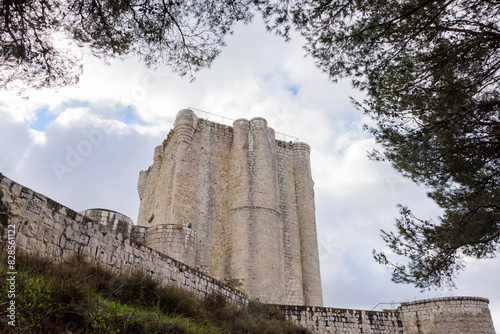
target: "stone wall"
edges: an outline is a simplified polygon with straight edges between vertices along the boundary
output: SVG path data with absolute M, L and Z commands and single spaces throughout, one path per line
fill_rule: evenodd
M 451 297 L 447 298 L 439 298 L 422 300 L 406 303 L 402 303 L 400 309 L 405 334 L 418 334 L 422 333 L 445 334 L 451 333 L 458 334 L 480 333 L 487 334 L 495 334 L 491 316 L 488 306 L 489 302 L 488 299 L 475 297 Z
M 317 237 L 315 222 L 314 184 L 311 173 L 310 156 L 310 147 L 304 143 L 294 143 L 293 148 L 294 173 L 297 202 L 297 212 L 299 225 L 302 273 L 305 305 L 314 306 L 322 306 L 322 290 L 317 287 L 321 285 L 319 274 L 320 273 Z
M 221 282 L 138 242 L 148 232 L 143 228 L 129 225 L 124 228 L 113 228 L 114 225 L 103 224 L 100 219 L 94 220 L 70 209 L 54 201 L 47 197 L 21 185 L 0 174 L 0 206 L 2 210 L 0 230 L 2 244 L 7 240 L 7 225 L 15 225 L 17 248 L 51 258 L 57 261 L 69 259 L 77 254 L 81 254 L 87 259 L 117 272 L 142 271 L 160 280 L 162 284 L 166 285 L 170 284 L 179 286 L 194 292 L 198 295 L 202 296 L 212 292 L 221 292 L 232 302 L 239 305 L 245 305 L 248 301 L 244 294 L 227 286 Z
M 310 150 L 307 144 L 276 141 L 274 131 L 263 118 L 237 119 L 232 127 L 200 119 L 190 110 L 181 110 L 177 115 L 174 127 L 162 144 L 154 149 L 153 165 L 139 175 L 138 190 L 141 201 L 137 225 L 150 227 L 164 225 L 190 226 L 194 232 L 194 254 L 181 254 L 192 250 L 187 247 L 176 250 L 166 244 L 163 238 L 153 236 L 156 230 L 148 230 L 146 244 L 181 261 L 185 261 L 199 270 L 219 280 L 233 282 L 251 298 L 257 298 L 266 303 L 322 306 L 322 298 L 315 216 L 313 183 L 309 158 Z
M 300 242 L 301 242 L 298 217 L 297 212 L 297 196 L 295 186 L 293 150 L 293 143 L 280 141 L 277 141 L 278 175 L 280 195 L 280 210 L 283 221 L 283 249 L 286 299 L 290 305 L 305 305 L 304 297 L 304 287 L 302 277 L 302 263 Z M 322 305 L 322 299 L 311 303 L 315 305 Z M 312 251 L 318 247 L 311 245 Z
M 278 306 L 281 312 L 295 323 L 303 327 L 310 329 L 313 333 L 336 334 L 406 334 L 401 321 L 399 312 L 397 310 L 379 311 L 371 311 L 347 309 L 342 309 L 322 307 L 292 306 L 283 305 Z M 433 334 L 431 331 L 425 334 Z
M 125 235 L 129 235 L 132 233 L 133 223 L 132 219 L 118 212 L 110 210 L 104 209 L 88 209 L 80 212 L 80 214 L 93 220 L 99 222 L 111 230 L 116 231 Z
M 227 189 L 230 147 L 232 142 L 232 128 L 227 126 L 199 119 L 192 113 L 179 113 L 174 126 L 162 145 L 155 148 L 152 167 L 140 173 L 138 190 L 141 201 L 137 225 L 150 227 L 166 224 L 171 224 L 186 227 L 190 225 L 192 230 L 196 232 L 196 247 L 194 251 L 193 266 L 217 279 L 224 280 L 226 276 L 226 242 L 225 233 L 227 226 Z M 169 255 L 180 260 L 191 257 L 193 254 L 182 254 L 178 252 Z M 149 243 L 151 247 L 159 250 L 166 246 L 157 238 L 158 243 Z
M 495 334 L 492 318 L 488 306 L 489 301 L 485 298 L 473 297 L 445 297 L 404 303 L 396 310 L 373 311 L 301 306 L 278 306 L 283 314 L 297 324 L 309 329 L 315 333 L 340 334 L 467 334 Z
M 156 245 L 154 249 L 164 254 L 169 254 L 169 256 L 191 267 L 195 268 L 195 247 L 196 233 L 190 226 L 167 224 L 153 226 L 145 231 L 145 245 Z
M 228 187 L 229 199 L 228 203 L 229 215 L 229 240 L 231 247 L 229 252 L 229 277 L 242 283 L 244 291 L 253 298 L 258 298 L 265 302 L 286 303 L 284 258 L 283 249 L 283 222 L 279 206 L 279 196 L 277 162 L 275 138 L 273 129 L 267 127 L 267 122 L 261 118 L 255 118 L 250 121 L 245 119 L 237 119 L 233 125 L 234 136 L 230 154 L 229 182 Z

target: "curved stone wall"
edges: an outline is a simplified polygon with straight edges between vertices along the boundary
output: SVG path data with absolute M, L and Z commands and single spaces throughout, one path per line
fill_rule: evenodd
M 429 299 L 405 303 L 402 303 L 399 309 L 404 328 L 404 334 L 495 334 L 494 328 L 490 312 L 488 307 L 489 301 L 488 299 L 476 297 L 449 297 L 441 298 Z
M 293 163 L 295 184 L 297 201 L 297 210 L 299 226 L 302 272 L 305 305 L 316 306 L 323 306 L 320 274 L 318 246 L 315 219 L 314 184 L 312 177 L 310 161 L 310 147 L 305 143 L 297 142 L 293 144 Z
M 265 118 L 254 118 L 250 120 L 240 119 L 234 122 L 234 137 L 231 149 L 228 185 L 229 199 L 228 203 L 229 211 L 228 227 L 230 238 L 230 265 L 229 269 L 230 279 L 243 284 L 243 291 L 253 297 L 267 302 L 280 303 L 286 303 L 283 243 L 283 220 L 280 210 L 276 145 L 274 130 L 268 127 Z
M 191 227 L 172 224 L 161 224 L 149 228 L 145 233 L 145 244 L 150 247 L 164 254 L 166 254 L 174 259 L 196 269 L 195 254 L 195 249 L 196 233 Z
M 110 230 L 115 231 L 122 234 L 123 238 L 130 238 L 132 232 L 133 220 L 127 216 L 115 211 L 106 209 L 96 208 L 84 210 L 84 211 L 78 213 L 93 220 L 99 222 L 105 226 Z

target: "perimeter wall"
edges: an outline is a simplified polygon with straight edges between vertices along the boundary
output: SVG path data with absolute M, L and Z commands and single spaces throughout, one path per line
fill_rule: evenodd
M 14 226 L 16 246 L 20 249 L 59 261 L 70 259 L 77 254 L 83 255 L 86 259 L 104 266 L 116 272 L 142 271 L 158 279 L 165 285 L 170 284 L 180 286 L 201 296 L 214 292 L 221 292 L 233 303 L 244 306 L 247 302 L 247 297 L 242 293 L 166 255 L 145 246 L 142 242 L 146 230 L 119 218 L 127 217 L 113 211 L 101 210 L 91 219 L 64 206 L 43 195 L 12 181 L 0 173 L 0 226 L 3 246 L 9 238 L 8 225 Z M 92 209 L 83 212 L 89 215 Z

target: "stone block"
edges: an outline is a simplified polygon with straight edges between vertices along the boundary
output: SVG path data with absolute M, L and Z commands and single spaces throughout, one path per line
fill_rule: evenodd
M 66 227 L 65 234 L 66 238 L 71 240 L 73 238 L 74 230 L 70 227 Z
M 24 248 L 26 248 L 28 241 L 28 237 L 25 236 L 19 233 L 16 236 L 16 244 L 21 247 Z

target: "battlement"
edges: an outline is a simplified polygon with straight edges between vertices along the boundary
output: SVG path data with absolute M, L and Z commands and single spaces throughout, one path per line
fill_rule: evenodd
M 220 136 L 226 136 L 231 138 L 233 134 L 233 128 L 230 126 L 211 121 L 207 119 L 195 117 L 197 116 L 189 109 L 183 109 L 178 113 L 184 115 L 185 118 L 181 118 L 180 122 L 183 124 L 177 123 L 177 116 L 176 119 L 176 123 L 174 124 L 174 128 L 170 130 L 162 144 L 163 150 L 168 144 L 172 139 L 174 135 L 175 131 L 180 132 L 184 131 L 187 129 L 195 129 L 195 131 L 201 131 L 205 129 L 210 128 L 213 133 Z M 179 130 L 175 130 L 176 125 L 180 126 Z M 187 130 L 187 134 L 191 132 L 191 130 Z M 193 117 L 189 115 L 189 114 L 195 115 Z

